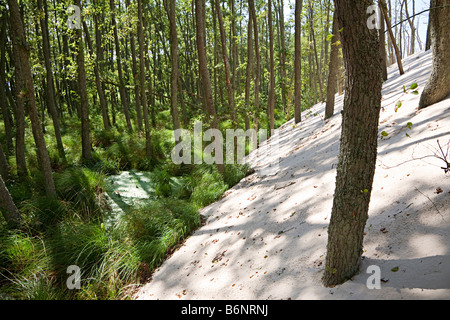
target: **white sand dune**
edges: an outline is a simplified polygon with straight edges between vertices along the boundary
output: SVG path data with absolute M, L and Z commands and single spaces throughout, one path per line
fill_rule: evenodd
M 269 154 L 266 150 L 273 139 L 262 144 L 257 158 L 255 151 L 247 160 L 257 171 L 226 192 L 225 197 L 200 211 L 207 219 L 207 223 L 193 234 L 154 274 L 151 281 L 143 286 L 136 295 L 137 299 L 406 299 L 450 299 L 450 173 L 444 174 L 443 161 L 433 157 L 414 160 L 434 153 L 439 140 L 445 151 L 450 140 L 450 98 L 421 111 L 416 110 L 420 96 L 403 92 L 403 86 L 409 88 L 412 83 L 417 83 L 420 94 L 430 73 L 432 56 L 430 51 L 415 54 L 404 60 L 405 75 L 399 76 L 395 64 L 389 68 L 389 79 L 383 86 L 383 110 L 380 116 L 378 158 L 364 245 L 364 252 L 360 272 L 349 281 L 333 288 L 326 288 L 321 284 L 327 241 L 327 229 L 331 212 L 339 144 L 343 96 L 337 96 L 335 114 L 329 121 L 323 121 L 324 104 L 319 104 L 303 114 L 303 121 L 297 128 L 292 125 L 292 120 L 278 129 L 280 139 L 279 152 Z M 369 289 L 366 284 L 369 276 L 367 269 L 372 264 L 381 269 L 381 289 Z M 275 175 L 261 176 L 259 171 L 276 160 L 279 156 L 279 167 Z M 402 99 L 402 106 L 395 113 L 395 103 Z M 387 137 L 381 139 L 381 131 L 388 133 Z M 411 130 L 407 126 L 408 122 L 412 123 Z

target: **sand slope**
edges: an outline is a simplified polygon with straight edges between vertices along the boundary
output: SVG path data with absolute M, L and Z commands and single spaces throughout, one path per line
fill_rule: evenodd
M 385 299 L 450 299 L 450 173 L 444 175 L 443 161 L 430 157 L 421 160 L 407 161 L 434 153 L 438 138 L 444 148 L 450 140 L 450 98 L 419 112 L 417 108 L 420 95 L 403 92 L 403 84 L 407 88 L 416 81 L 420 94 L 426 82 L 431 68 L 431 51 L 411 55 L 404 61 L 405 75 L 400 77 L 395 65 L 389 68 L 389 79 L 384 85 L 379 131 L 388 133 L 388 137 L 379 140 L 378 158 L 364 245 L 365 250 L 360 272 L 352 280 L 333 288 L 324 288 L 320 281 L 324 268 L 327 239 L 327 227 L 330 219 L 338 153 L 343 96 L 336 97 L 336 115 L 328 121 L 323 121 L 324 104 L 319 104 L 303 114 L 303 122 L 297 127 L 292 126 L 292 120 L 277 130 L 280 138 L 279 152 L 268 152 L 272 139 L 261 145 L 258 158 L 256 151 L 247 160 L 257 171 L 225 193 L 224 198 L 203 209 L 201 213 L 208 217 L 206 225 L 195 232 L 154 274 L 151 282 L 144 285 L 136 295 L 137 299 Z M 367 269 L 372 264 L 381 269 L 381 289 L 368 289 L 366 283 L 369 276 Z M 261 176 L 261 170 L 279 158 L 279 166 L 275 175 Z M 402 107 L 395 113 L 395 103 L 402 99 Z M 409 121 L 413 124 L 410 130 L 406 125 Z

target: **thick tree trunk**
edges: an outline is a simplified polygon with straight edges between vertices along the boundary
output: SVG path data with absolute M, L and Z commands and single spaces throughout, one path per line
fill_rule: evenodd
M 302 82 L 301 77 L 301 16 L 303 1 L 301 0 L 296 0 L 295 11 L 295 54 L 294 71 L 295 75 L 294 90 L 295 94 L 294 95 L 295 104 L 294 106 L 295 120 L 296 125 L 301 122 L 301 98 L 302 100 L 301 91 Z
M 372 4 L 372 0 L 335 0 L 336 13 L 339 23 L 339 29 L 343 28 L 341 35 L 346 71 L 346 93 L 343 112 L 341 142 L 334 197 L 330 223 L 328 231 L 328 239 L 327 254 L 323 279 L 324 286 L 331 286 L 343 283 L 354 275 L 358 270 L 361 260 L 364 229 L 368 216 L 368 212 L 376 161 L 377 148 L 378 123 L 381 104 L 381 92 L 382 82 L 379 50 L 372 50 L 379 47 L 379 38 L 376 30 L 368 30 L 366 23 L 367 18 L 366 9 Z
M 337 80 L 339 69 L 339 48 L 338 41 L 340 41 L 339 29 L 336 14 L 334 14 L 333 21 L 333 36 L 331 42 L 331 48 L 330 57 L 328 78 L 327 91 L 327 97 L 325 111 L 325 120 L 333 116 L 334 112 L 335 97 L 337 84 Z
M 430 76 L 421 96 L 419 104 L 419 109 L 422 109 L 440 101 L 447 97 L 450 93 L 450 22 L 450 0 L 431 0 L 430 4 L 431 8 L 439 7 L 430 11 L 430 22 L 431 44 L 433 55 L 433 64 Z
M 17 100 L 18 108 L 23 109 L 27 105 L 34 138 L 36 144 L 37 154 L 44 181 L 44 186 L 46 193 L 49 197 L 56 198 L 56 193 L 49 156 L 47 150 L 41 125 L 38 112 L 36 107 L 35 94 L 33 84 L 33 80 L 29 60 L 29 48 L 26 41 L 24 28 L 20 13 L 20 10 L 16 0 L 8 0 L 12 33 L 11 38 L 13 42 L 13 47 L 15 58 L 16 67 L 15 71 Z

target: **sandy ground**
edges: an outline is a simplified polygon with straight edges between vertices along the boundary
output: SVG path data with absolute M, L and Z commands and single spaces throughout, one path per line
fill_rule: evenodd
M 408 88 L 414 82 L 418 83 L 420 94 L 426 82 L 431 68 L 431 52 L 421 52 L 403 61 L 406 74 L 400 77 L 395 65 L 389 68 L 389 79 L 383 87 L 383 110 L 380 117 L 378 158 L 364 245 L 364 253 L 360 271 L 353 279 L 333 288 L 324 288 L 320 281 L 323 274 L 327 240 L 327 227 L 330 219 L 339 145 L 343 96 L 336 98 L 336 115 L 328 121 L 323 120 L 324 104 L 319 104 L 303 114 L 303 122 L 297 127 L 292 126 L 292 120 L 278 129 L 280 143 L 278 152 L 267 152 L 273 140 L 262 144 L 258 158 L 256 152 L 250 155 L 248 161 L 257 171 L 226 192 L 222 199 L 201 210 L 202 214 L 207 217 L 207 223 L 193 234 L 154 274 L 152 280 L 141 287 L 135 299 L 352 299 L 450 299 L 450 173 L 445 174 L 441 168 L 443 161 L 432 157 L 414 160 L 434 153 L 439 140 L 445 151 L 450 140 L 450 98 L 421 111 L 416 111 L 420 95 L 403 92 L 403 84 Z M 367 282 L 371 274 L 366 272 L 374 264 L 381 272 L 381 289 L 368 289 Z M 278 158 L 280 162 L 274 175 L 262 175 L 266 166 L 277 163 Z M 395 103 L 402 99 L 402 106 L 395 113 Z M 381 131 L 388 132 L 388 137 L 381 138 Z M 409 121 L 413 124 L 410 130 L 406 125 Z

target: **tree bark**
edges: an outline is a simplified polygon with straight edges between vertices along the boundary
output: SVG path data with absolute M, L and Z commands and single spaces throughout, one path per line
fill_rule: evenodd
M 253 62 L 253 39 L 252 35 L 253 29 L 253 20 L 251 10 L 249 13 L 248 28 L 247 33 L 248 31 L 247 42 L 247 63 L 246 76 L 245 99 L 245 127 L 247 131 L 250 127 L 250 122 L 249 115 L 251 112 L 250 96 L 251 82 L 254 67 Z
M 104 58 L 102 44 L 102 37 L 99 22 L 99 13 L 97 7 L 93 16 L 95 32 L 96 48 L 96 58 L 94 66 L 94 71 L 97 91 L 99 99 L 102 115 L 103 126 L 105 130 L 109 130 L 111 125 L 108 113 L 107 101 L 106 100 L 104 85 L 101 81 L 100 77 L 100 73 L 103 69 L 103 63 Z M 85 30 L 85 33 L 88 33 L 88 30 Z
M 48 16 L 46 8 L 46 3 L 42 4 L 42 0 L 38 0 L 37 3 L 38 10 L 41 12 L 40 17 L 40 25 L 42 34 L 43 44 L 43 48 L 44 60 L 46 71 L 46 81 L 47 85 L 46 98 L 47 106 L 52 118 L 57 146 L 58 152 L 60 156 L 64 163 L 66 163 L 66 159 L 65 154 L 64 147 L 62 142 L 60 126 L 57 111 L 53 78 L 53 72 L 51 64 L 50 49 L 49 35 L 48 28 Z
M 19 225 L 21 221 L 21 217 L 19 212 L 4 182 L 2 177 L 0 175 L 0 209 L 9 227 L 15 227 Z
M 450 35 L 450 0 L 431 0 L 430 5 L 432 9 L 430 13 L 430 22 L 431 44 L 433 55 L 433 63 L 431 73 L 427 83 L 422 93 L 419 103 L 419 109 L 422 109 L 438 102 L 447 97 L 450 93 Z
M 302 97 L 301 92 L 302 83 L 301 74 L 301 16 L 303 1 L 302 0 L 296 0 L 295 11 L 295 52 L 294 71 L 295 83 L 294 81 L 295 92 L 294 97 L 295 103 L 294 107 L 295 119 L 295 123 L 297 124 L 301 122 L 301 101 Z
M 197 46 L 199 65 L 199 70 L 201 78 L 202 83 L 205 107 L 210 118 L 212 118 L 212 128 L 218 128 L 218 121 L 214 104 L 212 93 L 210 76 L 207 65 L 206 49 L 205 28 L 205 23 L 204 2 L 201 0 L 195 0 L 196 33 L 197 35 Z
M 382 10 L 380 4 L 379 6 L 379 10 L 380 28 L 379 32 L 380 44 L 380 51 L 382 67 L 382 76 L 385 82 L 388 78 L 387 67 L 387 53 L 386 46 L 385 31 L 386 27 L 385 26 L 385 22 Z
M 332 117 L 334 113 L 335 98 L 337 83 L 337 78 L 339 70 L 339 51 L 340 45 L 338 45 L 338 41 L 340 41 L 339 29 L 336 14 L 334 14 L 333 21 L 333 36 L 331 42 L 331 48 L 330 57 L 328 78 L 327 91 L 327 97 L 325 111 L 325 119 Z
M 336 13 L 340 29 L 344 28 L 341 34 L 346 71 L 346 95 L 344 101 L 341 141 L 334 197 L 330 223 L 328 231 L 328 240 L 325 272 L 322 279 L 325 286 L 332 286 L 343 283 L 354 275 L 358 270 L 361 260 L 364 229 L 368 216 L 368 211 L 376 162 L 377 150 L 378 123 L 381 104 L 381 90 L 382 86 L 381 65 L 379 50 L 372 50 L 379 47 L 379 38 L 376 30 L 368 29 L 366 23 L 367 18 L 366 9 L 372 4 L 372 0 L 335 0 Z
M 269 40 L 269 54 L 270 76 L 269 88 L 268 105 L 268 109 L 269 127 L 271 131 L 269 133 L 269 137 L 274 129 L 274 124 L 275 94 L 275 77 L 274 54 L 274 39 L 272 21 L 272 1 L 270 0 L 268 2 L 268 18 Z
M 121 54 L 120 46 L 117 29 L 115 14 L 115 0 L 110 0 L 111 20 L 114 35 L 114 39 L 116 55 L 116 60 L 118 73 L 119 83 L 119 90 L 120 98 L 122 106 L 126 121 L 128 131 L 132 131 L 132 126 L 130 117 L 128 101 L 126 97 L 125 82 L 124 84 L 123 74 Z
M 234 128 L 236 125 L 236 118 L 234 96 L 234 90 L 232 81 L 230 75 L 230 66 L 227 51 L 226 40 L 226 36 L 222 14 L 219 0 L 214 0 L 219 24 L 219 28 L 221 40 L 222 57 L 224 62 L 225 82 L 227 94 L 229 109 L 233 126 Z
M 89 111 L 87 89 L 86 73 L 85 68 L 85 64 L 84 47 L 82 39 L 82 33 L 81 29 L 76 29 L 76 42 L 78 51 L 76 56 L 78 77 L 78 81 L 80 97 L 80 107 L 81 131 L 82 157 L 83 161 L 90 162 L 92 159 L 92 149 L 90 135 L 90 126 Z M 76 5 L 81 8 L 81 4 L 80 0 L 76 0 Z
M 401 57 L 401 53 L 395 39 L 395 37 L 392 31 L 391 24 L 388 14 L 387 10 L 387 6 L 385 0 L 379 0 L 380 2 L 381 9 L 386 23 L 387 28 L 395 53 L 397 61 L 399 71 L 400 75 L 403 75 L 404 73 Z
M 33 84 L 33 80 L 29 60 L 29 47 L 26 41 L 24 26 L 22 21 L 19 7 L 16 0 L 8 0 L 10 12 L 11 30 L 11 37 L 13 44 L 13 49 L 15 57 L 16 69 L 15 69 L 17 101 L 18 109 L 24 109 L 24 106 L 27 105 L 34 138 L 36 144 L 37 154 L 44 181 L 44 187 L 48 197 L 56 198 L 56 193 L 49 156 L 47 150 L 41 125 L 38 112 L 36 107 L 35 94 Z
M 143 11 L 142 0 L 138 0 L 138 28 L 139 54 L 139 64 L 140 72 L 139 76 L 140 82 L 140 94 L 143 112 L 144 127 L 146 139 L 146 155 L 149 160 L 152 158 L 152 150 L 150 130 L 149 117 L 148 112 L 147 99 L 145 87 L 145 66 L 144 45 L 143 15 Z
M 178 109 L 178 80 L 179 76 L 178 71 L 178 40 L 176 20 L 176 5 L 175 0 L 169 0 L 169 7 L 166 6 L 166 10 L 169 18 L 170 32 L 171 58 L 172 59 L 171 64 L 171 109 L 172 119 L 174 130 L 176 130 L 180 128 L 179 114 Z
M 251 12 L 251 16 L 253 20 L 254 42 L 256 63 L 255 68 L 254 94 L 254 112 L 255 110 L 254 119 L 254 126 L 258 131 L 259 125 L 259 97 L 261 65 L 261 60 L 259 44 L 259 37 L 257 19 L 255 7 L 254 0 L 248 0 L 249 9 Z

